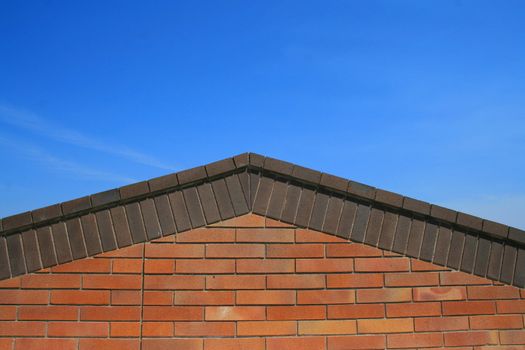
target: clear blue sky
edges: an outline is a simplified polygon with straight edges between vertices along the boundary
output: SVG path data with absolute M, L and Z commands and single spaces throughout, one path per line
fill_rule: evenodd
M 0 7 L 0 216 L 5 216 L 191 167 L 247 151 L 262 153 L 525 229 L 525 1 L 222 1 L 3 1 Z

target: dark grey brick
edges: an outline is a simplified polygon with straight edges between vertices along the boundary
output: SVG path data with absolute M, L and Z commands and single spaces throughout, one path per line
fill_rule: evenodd
M 346 179 L 336 176 L 329 174 L 323 173 L 321 176 L 320 185 L 323 186 L 343 192 L 346 192 L 348 188 L 349 181 Z
M 398 224 L 399 215 L 386 211 L 385 213 L 382 226 L 379 240 L 378 245 L 381 249 L 391 250 L 392 248 L 394 237 L 396 230 L 397 222 Z
M 250 165 L 261 168 L 263 167 L 265 157 L 261 155 L 254 153 L 250 153 L 249 156 L 249 161 Z
M 328 205 L 329 200 L 329 196 L 323 193 L 317 193 L 315 196 L 313 209 L 309 224 L 309 228 L 319 231 L 323 230 L 322 229 Z
M 244 193 L 239 176 L 238 175 L 234 175 L 225 178 L 226 183 L 232 203 L 235 215 L 239 216 L 245 214 L 249 212 L 248 203 L 248 197 L 246 193 Z M 247 178 L 247 172 L 242 174 Z
M 9 230 L 24 226 L 26 226 L 32 224 L 32 219 L 31 212 L 25 212 L 23 213 L 17 214 L 12 216 L 6 217 L 2 219 L 3 229 L 4 230 Z
M 0 279 L 6 279 L 10 277 L 11 275 L 9 265 L 9 261 L 7 247 L 6 240 L 5 238 L 0 236 Z
M 253 173 L 248 173 L 249 175 L 249 188 L 250 198 L 249 207 L 253 210 L 255 198 L 257 193 L 257 191 L 261 177 L 259 174 Z
M 60 264 L 74 260 L 73 259 L 67 234 L 66 227 L 64 222 L 60 222 L 52 225 L 52 233 L 55 249 L 55 251 L 58 263 Z
M 179 185 L 176 173 L 172 173 L 167 175 L 155 178 L 148 181 L 150 191 L 153 192 L 161 191 L 169 189 L 175 187 Z
M 140 207 L 143 217 L 146 234 L 148 240 L 152 240 L 161 237 L 161 229 L 155 205 L 153 199 L 149 198 L 140 202 Z
M 438 235 L 438 227 L 430 222 L 425 225 L 425 230 L 421 247 L 420 255 L 420 259 L 427 261 L 432 261 L 435 247 Z
M 176 233 L 176 228 L 169 200 L 167 195 L 162 195 L 154 198 L 155 204 L 158 214 L 162 235 L 165 236 L 170 235 Z
M 375 193 L 376 189 L 373 187 L 367 185 L 352 181 L 349 181 L 349 186 L 347 190 L 348 193 L 361 197 L 373 200 L 375 197 Z
M 288 223 L 294 223 L 298 205 L 301 193 L 301 188 L 295 185 L 289 184 L 287 191 L 283 211 L 280 219 Z
M 425 215 L 429 215 L 430 213 L 430 204 L 426 202 L 415 199 L 408 197 L 404 197 L 403 206 L 404 209 L 408 210 Z
M 232 171 L 236 169 L 234 162 L 232 158 L 227 158 L 222 160 L 211 163 L 205 166 L 208 177 L 213 177 L 221 174 L 224 173 Z
M 134 244 L 144 242 L 146 241 L 146 234 L 145 230 L 141 211 L 138 203 L 131 203 L 125 206 L 126 215 L 128 222 L 131 235 Z
M 119 189 L 120 193 L 121 199 L 126 199 L 144 195 L 148 194 L 150 192 L 149 185 L 147 181 L 143 181 L 141 182 L 124 186 Z
M 385 204 L 390 206 L 397 207 L 402 207 L 403 203 L 403 196 L 399 195 L 399 194 L 379 189 L 376 189 L 375 200 L 377 202 Z
M 509 230 L 509 234 L 508 238 L 523 245 L 525 245 L 525 231 L 512 227 L 510 227 Z
M 221 219 L 224 220 L 229 219 L 235 217 L 235 214 L 234 210 L 225 179 L 220 179 L 216 180 L 211 183 L 219 211 Z
M 284 182 L 280 181 L 275 181 L 274 183 L 272 192 L 270 198 L 266 215 L 271 218 L 279 220 L 281 218 L 281 214 L 283 209 L 285 199 L 288 185 Z
M 523 249 L 518 249 L 518 251 L 516 263 L 516 267 L 514 275 L 513 284 L 514 285 L 520 288 L 524 288 L 525 286 L 525 250 Z
M 406 250 L 408 240 L 410 231 L 410 228 L 412 220 L 406 216 L 400 215 L 399 218 L 393 243 L 392 250 L 397 253 L 404 254 Z
M 351 201 L 345 200 L 340 220 L 338 226 L 336 235 L 340 237 L 347 238 L 347 240 L 350 236 L 355 219 L 356 214 L 357 210 L 357 204 Z
M 487 272 L 487 277 L 491 279 L 498 280 L 500 276 L 500 272 L 502 263 L 503 251 L 503 244 L 496 242 L 491 242 L 490 257 Z
M 315 184 L 319 184 L 321 179 L 321 173 L 312 169 L 306 168 L 301 166 L 295 165 L 292 172 L 292 176 L 303 181 L 304 181 Z
M 11 269 L 11 273 L 12 277 L 20 275 L 27 273 L 26 272 L 25 262 L 20 233 L 9 235 L 6 238 L 9 260 L 9 264 Z
M 471 273 L 473 272 L 475 257 L 477 249 L 478 238 L 475 235 L 467 234 L 465 238 L 465 242 L 464 246 L 463 251 L 460 270 L 466 272 Z
M 335 196 L 331 196 L 329 201 L 323 226 L 322 231 L 327 233 L 336 234 L 339 221 L 342 211 L 344 202 L 343 199 Z
M 499 239 L 506 239 L 508 236 L 509 227 L 505 225 L 488 220 L 483 220 L 483 231 L 491 236 L 495 237 Z
M 117 246 L 116 241 L 110 214 L 109 210 L 104 210 L 96 213 L 96 220 L 101 241 L 102 249 L 104 252 L 114 250 L 118 247 Z
M 255 199 L 252 211 L 257 214 L 266 215 L 266 213 L 273 186 L 273 181 L 269 178 L 265 177 L 261 177 L 257 189 L 255 193 Z
M 64 202 L 61 204 L 62 208 L 62 213 L 65 215 L 79 212 L 83 211 L 88 210 L 91 208 L 91 203 L 89 195 L 84 197 L 78 198 L 70 201 Z
M 186 184 L 203 180 L 207 178 L 207 175 L 206 170 L 204 166 L 200 166 L 198 167 L 197 167 L 182 171 L 177 173 L 177 176 L 179 184 L 182 185 Z
M 193 187 L 183 190 L 183 194 L 186 206 L 189 216 L 191 222 L 192 228 L 196 228 L 200 227 L 205 226 L 206 222 L 199 202 L 198 194 L 196 188 Z
M 169 195 L 169 198 L 171 205 L 173 215 L 177 229 L 177 232 L 182 232 L 191 229 L 191 224 L 190 220 L 189 215 L 186 208 L 182 191 L 177 191 Z
M 246 171 L 237 175 L 237 177 L 241 186 L 243 194 L 245 198 L 246 202 L 246 206 L 250 212 L 253 203 L 251 198 L 250 177 L 249 173 Z M 235 209 L 235 197 L 238 201 L 242 198 L 234 196 L 233 188 L 231 185 L 235 180 L 235 175 L 233 175 L 232 180 L 227 180 L 231 177 L 226 178 L 227 183 L 230 191 L 230 195 L 234 204 Z M 235 213 L 238 215 L 240 214 L 237 212 Z M 234 192 L 237 193 L 239 192 Z
M 105 205 L 110 203 L 117 202 L 120 200 L 120 193 L 119 189 L 112 189 L 107 191 L 106 191 L 95 194 L 91 196 L 91 202 L 93 207 L 95 207 Z
M 439 206 L 436 205 L 432 205 L 430 215 L 435 218 L 445 221 L 449 222 L 454 223 L 456 222 L 457 212 L 453 210 Z
M 34 223 L 38 223 L 47 220 L 59 217 L 62 215 L 61 205 L 59 204 L 56 204 L 49 206 L 32 211 L 32 215 L 33 221 Z
M 295 224 L 301 227 L 307 227 L 311 214 L 314 202 L 315 194 L 313 190 L 306 188 L 302 188 L 301 195 L 299 201 L 298 207 L 295 220 Z
M 27 271 L 30 272 L 36 271 L 42 268 L 42 265 L 40 259 L 40 254 L 35 230 L 28 230 L 21 233 L 22 238 L 23 246 L 26 262 Z
M 350 236 L 350 240 L 357 242 L 363 242 L 366 231 L 369 218 L 370 214 L 370 207 L 360 204 L 357 208 L 356 216 L 354 224 L 352 228 L 352 232 Z
M 481 230 L 482 228 L 482 219 L 478 217 L 464 213 L 458 212 L 457 221 L 457 223 L 463 226 L 476 230 Z
M 509 245 L 505 245 L 504 248 L 503 258 L 500 279 L 500 281 L 509 284 L 513 281 L 514 269 L 516 261 L 517 252 L 517 248 Z
M 474 274 L 484 277 L 486 275 L 490 256 L 491 241 L 487 239 L 480 237 L 478 241 L 478 246 L 477 250 L 475 263 L 474 268 Z
M 124 208 L 125 207 L 119 206 L 121 207 L 116 207 L 111 209 L 110 211 L 114 229 L 116 239 L 118 247 L 120 248 L 128 246 L 132 244 L 132 240 L 128 222 Z
M 102 252 L 102 248 L 99 234 L 97 225 L 94 214 L 89 214 L 81 217 L 82 229 L 85 241 L 88 256 L 92 256 L 98 254 Z
M 265 157 L 263 168 L 267 170 L 281 174 L 287 175 L 291 175 L 293 170 L 294 165 L 292 163 L 286 162 L 276 159 L 267 157 L 266 159 Z
M 384 212 L 375 208 L 372 208 L 368 225 L 364 241 L 366 243 L 373 246 L 377 246 L 380 234 L 384 216 Z
M 461 232 L 457 231 L 453 231 L 451 241 L 448 258 L 446 266 L 450 267 L 454 269 L 458 270 L 460 266 L 463 249 L 465 240 L 465 234 Z
M 413 219 L 412 222 L 407 246 L 406 255 L 417 258 L 419 256 L 422 242 L 425 228 L 425 222 L 417 219 Z
M 53 243 L 51 228 L 50 226 L 46 226 L 41 228 L 37 229 L 36 234 L 38 238 L 38 242 L 42 264 L 42 267 L 45 268 L 57 265 L 57 259 Z
M 197 189 L 200 200 L 201 205 L 203 209 L 207 225 L 208 224 L 216 223 L 221 220 L 220 214 L 218 209 L 213 190 L 210 183 L 205 183 L 198 186 Z
M 81 224 L 79 218 L 75 218 L 65 222 L 69 239 L 69 243 L 70 243 L 73 260 L 75 260 L 86 257 L 87 253 L 82 233 Z
M 434 253 L 433 262 L 437 264 L 445 267 L 447 263 L 447 259 L 451 243 L 452 232 L 449 228 L 445 227 L 439 227 L 438 236 Z
M 241 168 L 247 166 L 249 163 L 249 153 L 244 153 L 233 157 L 234 162 L 236 167 L 239 168 Z

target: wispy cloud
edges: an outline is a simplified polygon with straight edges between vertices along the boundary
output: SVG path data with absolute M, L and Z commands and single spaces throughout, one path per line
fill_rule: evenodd
M 33 113 L 10 107 L 4 105 L 0 105 L 0 122 L 14 126 L 60 142 L 100 152 L 127 160 L 135 163 L 171 171 L 177 170 L 173 166 L 168 164 L 153 157 L 121 145 L 110 144 L 89 136 L 85 135 L 78 131 L 61 126 L 44 119 Z
M 32 144 L 0 135 L 0 145 L 11 150 L 19 155 L 29 159 L 32 161 L 41 163 L 49 169 L 53 171 L 66 172 L 85 179 L 94 180 L 101 180 L 120 184 L 137 182 L 137 180 L 132 178 L 122 176 L 112 173 L 90 168 L 77 163 L 57 157 Z

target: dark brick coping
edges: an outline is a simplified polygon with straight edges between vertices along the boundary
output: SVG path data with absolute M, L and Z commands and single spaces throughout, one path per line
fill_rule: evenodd
M 251 212 L 309 228 L 346 237 L 354 241 L 380 246 L 382 241 L 391 244 L 381 248 L 439 263 L 439 248 L 452 252 L 451 245 L 462 244 L 461 250 L 473 249 L 472 264 L 461 257 L 455 268 L 474 273 L 476 268 L 488 277 L 510 284 L 515 274 L 513 269 L 510 278 L 501 271 L 505 259 L 511 259 L 513 266 L 524 261 L 525 231 L 380 189 L 276 159 L 252 153 L 245 153 L 234 157 L 179 172 L 0 219 L 0 279 L 66 261 L 60 261 L 61 249 L 67 249 L 71 261 L 75 256 L 82 257 L 171 234 Z M 395 231 L 390 239 L 366 233 L 366 227 L 373 225 L 380 231 L 392 219 L 390 215 L 396 215 Z M 434 227 L 476 238 L 476 247 L 470 247 L 471 240 L 454 241 L 455 236 L 439 237 Z M 412 222 L 425 222 L 425 229 L 420 232 L 412 227 L 405 233 L 396 231 L 404 229 L 397 217 L 407 217 Z M 25 261 L 19 254 L 34 254 L 32 261 L 40 260 L 33 268 L 25 264 L 24 268 L 6 268 L 1 266 L 4 262 L 9 266 Z M 497 245 L 489 253 L 501 250 L 500 255 L 483 257 L 477 254 L 478 241 L 482 242 L 481 254 L 485 252 L 487 242 Z M 353 235 L 354 225 L 362 225 L 362 232 Z M 79 236 L 84 241 L 79 248 L 73 244 Z M 348 215 L 352 215 L 352 227 L 347 229 Z M 54 253 L 52 258 L 42 256 L 44 251 Z M 346 203 L 356 203 L 355 213 Z M 280 188 L 279 195 L 273 193 L 273 188 Z M 88 236 L 97 242 L 90 243 Z M 132 219 L 138 215 L 140 220 Z M 173 222 L 166 219 L 167 214 Z

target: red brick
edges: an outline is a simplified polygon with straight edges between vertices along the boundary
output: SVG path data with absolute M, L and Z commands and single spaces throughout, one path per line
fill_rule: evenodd
M 417 286 L 437 286 L 439 283 L 439 276 L 437 273 L 419 272 L 414 272 L 410 273 L 389 273 L 385 274 L 385 286 L 390 287 L 399 287 L 406 286 L 404 287 Z
M 450 271 L 445 272 L 440 272 L 440 284 L 444 286 L 451 285 L 478 285 L 489 284 L 493 283 L 490 280 L 470 274 L 464 272 Z
M 339 274 L 327 275 L 327 288 L 365 288 L 382 287 L 384 282 L 383 275 L 381 274 L 376 273 L 372 274 Z
M 267 289 L 314 289 L 325 288 L 325 275 L 306 274 L 308 275 L 271 275 L 267 276 Z
M 139 337 L 141 331 L 140 327 L 140 323 L 136 322 L 111 322 L 111 337 Z
M 297 331 L 297 325 L 295 321 L 242 321 L 237 323 L 237 336 L 275 336 L 296 335 Z
M 247 320 L 265 320 L 265 308 L 257 306 L 207 306 L 205 312 L 205 319 L 209 321 L 224 321 Z
M 265 276 L 253 275 L 233 275 L 229 276 L 206 276 L 206 288 L 209 289 L 264 289 L 266 284 Z
M 422 271 L 449 271 L 449 269 L 438 265 L 423 261 L 415 259 L 410 259 L 411 261 L 411 271 L 415 272 Z
M 236 303 L 239 305 L 268 305 L 291 304 L 295 304 L 296 300 L 295 291 L 286 291 L 276 290 L 272 291 L 264 290 L 257 291 L 236 291 Z
M 521 330 L 517 331 L 500 331 L 500 340 L 501 344 L 510 345 L 525 345 L 525 331 Z
M 110 298 L 110 291 L 99 291 L 61 290 L 52 290 L 51 293 L 51 304 L 60 304 L 83 305 L 81 304 L 90 305 L 105 305 L 109 304 Z
M 468 297 L 470 300 L 483 299 L 515 299 L 520 297 L 520 292 L 518 288 L 510 286 L 469 286 L 467 289 L 468 293 Z
M 319 321 L 298 321 L 298 333 L 301 335 L 331 335 L 354 334 L 357 332 L 356 321 L 354 320 L 323 320 Z
M 494 314 L 496 310 L 494 302 L 482 301 L 464 301 L 466 302 L 459 301 L 455 302 L 454 301 L 450 302 L 443 302 L 443 315 L 465 315 L 488 314 Z
M 204 350 L 265 350 L 265 342 L 264 338 L 220 338 L 216 339 L 212 338 L 205 338 L 204 341 Z
M 0 336 L 14 336 L 12 337 L 21 336 L 45 336 L 46 332 L 46 322 L 0 322 Z
M 49 293 L 47 290 L 43 291 L 31 290 L 0 290 L 0 302 L 3 304 L 14 304 L 18 305 L 27 304 L 48 304 L 49 300 Z
M 412 290 L 409 288 L 390 288 L 388 289 L 367 289 L 357 290 L 357 303 L 383 302 L 399 302 L 408 301 L 412 300 Z
M 203 307 L 193 306 L 145 306 L 143 309 L 143 320 L 150 321 L 196 321 L 203 320 L 204 313 Z
M 240 259 L 236 261 L 237 273 L 291 273 L 295 272 L 295 261 L 292 259 Z
M 200 258 L 204 257 L 204 244 L 147 244 L 145 248 L 145 254 L 146 258 Z
M 387 317 L 401 317 L 424 316 L 436 316 L 441 315 L 441 304 L 438 302 L 427 302 L 423 303 L 406 303 L 386 304 Z
M 327 244 L 327 257 L 380 257 L 383 255 L 380 249 L 362 244 L 354 243 L 347 244 Z
M 312 273 L 319 272 L 329 273 L 336 272 L 353 272 L 353 259 L 338 258 L 336 259 L 298 259 L 296 262 L 296 271 L 299 273 L 303 273 L 308 272 Z
M 4 339 L 0 339 L 0 350 L 11 350 L 13 349 L 14 339 L 12 339 L 2 338 Z
M 403 348 L 426 347 L 434 347 L 443 345 L 443 341 L 442 334 L 438 333 L 422 333 L 418 334 L 391 334 L 387 336 L 387 344 L 388 348 Z
M 357 320 L 357 328 L 359 334 L 376 333 L 382 334 L 389 333 L 393 333 L 414 332 L 414 327 L 413 320 L 408 318 L 401 318 L 399 319 L 393 318 L 389 319 L 361 319 Z
M 137 339 L 79 339 L 79 350 L 110 350 L 119 349 L 134 350 L 138 350 L 141 342 Z
M 208 274 L 212 273 L 216 274 L 225 273 L 235 273 L 235 260 L 224 260 L 218 259 L 210 260 L 190 259 L 188 260 L 177 260 L 176 265 L 176 272 L 179 273 L 204 274 Z
M 78 307 L 66 306 L 19 306 L 18 320 L 78 320 Z
M 325 306 L 267 306 L 267 320 L 305 320 L 326 319 L 326 313 Z
M 49 322 L 47 334 L 51 337 L 109 337 L 109 328 L 108 323 L 98 322 Z
M 269 244 L 267 250 L 267 257 L 270 258 L 319 258 L 324 257 L 324 244 Z
M 97 259 L 102 257 L 107 258 L 107 257 L 128 258 L 140 258 L 142 257 L 143 249 L 143 244 L 135 244 L 128 247 L 122 248 L 112 251 L 107 252 L 97 255 Z
M 142 302 L 142 295 L 141 291 L 137 291 L 133 290 L 134 291 L 122 290 L 111 290 L 111 305 L 140 305 Z
M 0 281 L 0 289 L 9 288 L 18 288 L 20 287 L 21 277 L 15 277 L 17 278 L 12 278 Z
M 21 287 L 25 289 L 77 289 L 81 287 L 80 280 L 81 276 L 73 274 L 69 275 L 55 274 L 29 274 L 31 275 L 26 275 L 21 278 Z
M 360 335 L 358 336 L 343 336 L 327 337 L 327 343 L 328 345 L 327 350 L 337 350 L 360 349 L 386 349 L 385 335 Z
M 83 275 L 83 288 L 86 289 L 142 289 L 142 277 L 139 275 Z
M 236 242 L 259 242 L 263 243 L 280 242 L 294 242 L 294 230 L 290 229 L 265 229 L 236 229 Z
M 110 273 L 111 259 L 99 259 L 89 258 L 77 260 L 72 262 L 59 265 L 51 268 L 51 272 L 56 273 Z
M 175 295 L 174 304 L 177 305 L 233 305 L 235 301 L 235 295 L 233 291 L 175 291 Z
M 473 329 L 523 329 L 523 319 L 521 315 L 497 315 L 495 316 L 470 316 L 470 328 Z
M 142 333 L 143 337 L 172 337 L 174 334 L 174 322 L 143 322 L 142 327 Z
M 444 334 L 445 346 L 470 346 L 493 345 L 498 344 L 498 331 L 470 331 L 468 332 L 452 332 Z
M 267 341 L 266 350 L 302 350 L 306 349 L 311 350 L 325 350 L 325 341 L 324 337 L 310 337 L 288 338 L 267 338 L 266 343 Z
M 346 239 L 331 235 L 305 229 L 295 229 L 295 241 L 298 243 L 348 243 L 350 242 Z
M 265 255 L 265 244 L 208 244 L 206 247 L 206 257 L 209 258 L 263 258 Z
M 184 290 L 203 289 L 205 285 L 205 281 L 204 276 L 189 276 L 191 275 L 183 276 L 180 275 L 176 276 L 152 275 L 144 276 L 144 289 L 169 290 L 173 290 L 177 289 Z
M 415 330 L 418 332 L 448 331 L 457 330 L 469 330 L 469 321 L 467 316 L 459 316 L 457 317 L 428 317 L 418 318 L 420 317 L 414 319 L 415 325 Z
M 202 350 L 203 339 L 145 339 L 141 342 L 143 343 L 142 350 L 158 350 L 173 349 L 196 350 Z
M 367 305 L 340 305 L 328 306 L 328 319 L 343 319 L 366 318 L 383 318 L 385 314 L 384 306 L 380 304 L 371 304 Z
M 465 287 L 423 287 L 421 288 L 413 288 L 413 293 L 414 301 L 429 301 L 452 300 L 465 300 L 467 295 Z
M 172 305 L 173 303 L 173 294 L 175 294 L 171 291 L 145 291 L 144 294 L 144 305 Z
M 17 310 L 16 306 L 0 306 L 0 320 L 15 320 L 16 318 Z
M 95 321 L 139 321 L 141 312 L 140 307 L 122 306 L 113 306 L 109 307 L 97 306 L 87 306 L 81 308 L 80 315 L 80 320 Z
M 297 303 L 300 304 L 349 304 L 355 302 L 355 290 L 313 290 L 311 291 L 297 291 Z
M 230 242 L 235 242 L 235 230 L 228 228 L 202 228 L 176 234 L 175 237 L 176 241 L 180 243 L 206 243 L 215 242 L 219 243 Z
M 497 308 L 497 312 L 506 314 L 509 313 L 525 313 L 525 300 L 499 300 L 496 302 Z
M 222 221 L 221 221 L 210 226 L 225 227 L 242 227 L 246 228 L 257 227 L 265 227 L 265 217 L 249 213 L 245 215 Z
M 153 259 L 151 260 L 146 260 L 144 263 L 144 272 L 147 274 L 172 274 L 175 270 L 175 261 L 168 259 Z
M 272 227 L 281 227 L 296 228 L 296 226 L 283 222 L 282 222 L 266 217 L 265 220 L 265 227 L 269 228 Z
M 112 268 L 112 272 L 114 273 L 133 274 L 138 274 L 142 272 L 142 263 L 143 265 L 142 259 L 116 259 L 114 260 L 113 261 Z
M 356 272 L 398 272 L 409 271 L 409 262 L 408 258 L 356 258 L 354 262 L 354 268 Z
M 77 350 L 77 340 L 73 339 L 53 339 L 31 338 L 20 338 L 16 339 L 15 350 L 40 350 L 44 349 L 55 350 Z M 86 350 L 85 348 L 80 350 Z
M 187 336 L 215 337 L 220 337 L 235 336 L 235 322 L 175 322 L 175 336 Z

